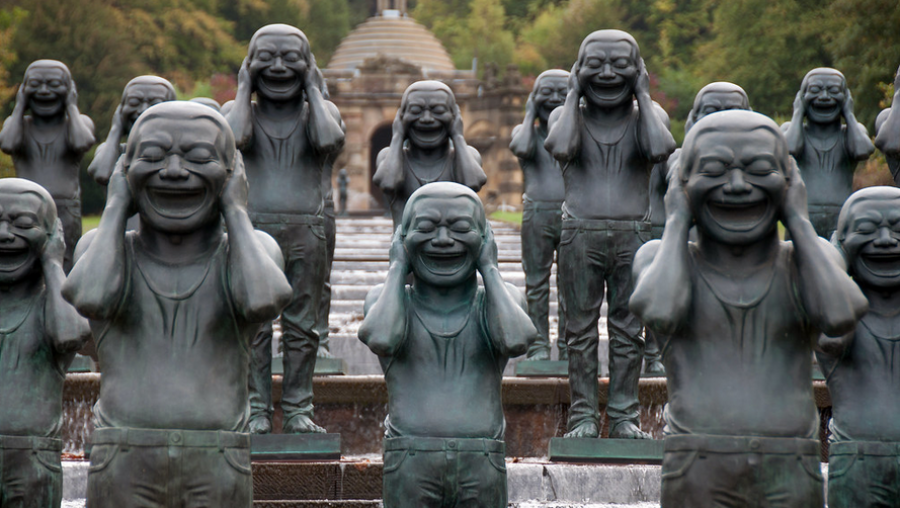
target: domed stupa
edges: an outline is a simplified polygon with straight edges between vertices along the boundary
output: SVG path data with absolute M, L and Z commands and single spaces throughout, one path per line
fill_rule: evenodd
M 361 67 L 366 60 L 379 59 L 400 60 L 417 66 L 426 71 L 454 71 L 455 67 L 448 53 L 439 40 L 425 27 L 406 15 L 405 0 L 395 1 L 395 9 L 385 9 L 388 0 L 379 0 L 378 15 L 370 18 L 355 28 L 348 36 L 343 39 L 328 63 L 327 70 L 353 70 Z

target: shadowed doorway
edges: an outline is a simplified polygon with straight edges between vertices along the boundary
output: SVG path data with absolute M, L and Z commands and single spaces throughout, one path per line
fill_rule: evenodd
M 388 210 L 388 206 L 385 202 L 385 198 L 380 188 L 371 181 L 377 169 L 377 165 L 376 161 L 378 153 L 384 148 L 389 147 L 392 136 L 392 124 L 385 124 L 375 130 L 371 137 L 370 144 L 370 158 L 369 185 L 370 193 L 373 197 L 376 203 L 384 210 Z

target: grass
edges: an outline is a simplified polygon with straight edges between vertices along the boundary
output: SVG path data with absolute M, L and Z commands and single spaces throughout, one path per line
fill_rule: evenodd
M 99 224 L 100 219 L 100 215 L 91 215 L 87 216 L 82 216 L 82 229 L 84 233 L 96 228 Z
M 522 222 L 522 212 L 496 211 L 490 214 L 490 219 L 508 223 L 513 224 L 517 226 L 521 226 Z

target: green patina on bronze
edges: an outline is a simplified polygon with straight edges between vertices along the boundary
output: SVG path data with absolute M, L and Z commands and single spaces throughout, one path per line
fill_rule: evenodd
M 828 240 L 835 229 L 840 208 L 852 191 L 853 185 L 853 174 L 859 162 L 868 159 L 875 150 L 865 126 L 855 120 L 852 96 L 842 73 L 835 69 L 827 68 L 816 68 L 806 74 L 794 101 L 792 120 L 782 125 L 791 155 L 795 158 L 808 190 L 810 219 L 817 233 Z
M 847 275 L 839 252 L 817 236 L 808 216 L 805 186 L 781 131 L 770 118 L 748 111 L 726 111 L 703 117 L 688 133 L 676 170 L 670 175 L 666 201 L 667 221 L 662 238 L 643 246 L 635 258 L 635 289 L 629 307 L 661 338 L 670 400 L 664 414 L 666 436 L 661 500 L 663 508 L 716 505 L 719 492 L 727 492 L 734 506 L 761 506 L 779 502 L 798 507 L 821 507 L 824 502 L 819 464 L 818 417 L 812 391 L 810 354 L 820 333 L 835 337 L 852 330 L 867 308 L 865 297 Z M 779 241 L 777 225 L 780 219 L 791 234 L 793 242 Z M 689 241 L 689 229 L 696 224 L 697 242 Z M 777 394 L 759 406 L 761 394 Z
M 549 70 L 538 76 L 526 104 L 526 113 L 522 124 L 514 128 L 509 149 L 517 156 L 523 172 L 524 186 L 521 235 L 522 243 L 522 263 L 526 278 L 526 295 L 529 315 L 540 333 L 540 339 L 531 345 L 527 356 L 527 360 L 550 360 L 549 331 L 549 305 L 551 268 L 558 249 L 562 226 L 562 203 L 565 197 L 565 190 L 561 171 L 557 162 L 543 146 L 547 136 L 549 115 L 556 108 L 563 105 L 567 92 L 568 71 Z M 558 348 L 560 360 L 567 360 L 567 351 L 565 345 L 565 315 L 562 294 L 558 287 Z
M 479 152 L 465 142 L 462 117 L 452 90 L 442 82 L 426 80 L 413 83 L 404 92 L 399 110 L 393 123 L 391 144 L 379 153 L 376 160 L 377 169 L 372 181 L 387 195 L 394 227 L 399 225 L 407 200 L 416 189 L 430 182 L 458 182 L 478 192 L 486 181 Z
M 549 121 L 550 129 L 545 146 L 562 167 L 565 190 L 561 239 L 559 249 L 560 285 L 565 303 L 566 327 L 565 341 L 569 352 L 569 375 L 572 400 L 566 437 L 598 437 L 600 433 L 597 381 L 598 367 L 598 319 L 604 296 L 608 301 L 610 399 L 607 409 L 610 420 L 610 438 L 650 438 L 639 427 L 639 409 L 637 390 L 644 346 L 639 319 L 628 310 L 627 300 L 632 288 L 631 262 L 635 251 L 650 238 L 649 205 L 649 177 L 654 164 L 665 160 L 676 146 L 667 126 L 667 114 L 649 98 L 649 76 L 633 36 L 618 30 L 600 30 L 585 37 L 570 76 L 566 103 L 552 113 Z
M 84 237 L 76 250 L 76 262 L 62 293 L 91 323 L 104 371 L 99 400 L 93 409 L 94 429 L 87 503 L 97 507 L 133 506 L 147 501 L 161 505 L 179 504 L 202 494 L 215 506 L 248 508 L 251 502 L 250 437 L 245 433 L 249 417 L 247 381 L 250 352 L 249 339 L 260 323 L 274 318 L 290 299 L 291 290 L 283 274 L 281 253 L 271 236 L 253 230 L 247 211 L 248 182 L 228 121 L 211 108 L 191 102 L 166 102 L 150 107 L 134 122 L 125 151 L 109 181 L 107 203 L 98 228 Z M 139 230 L 126 232 L 126 222 L 136 209 L 140 222 Z
M 65 279 L 63 266 L 66 249 L 62 222 L 58 219 L 53 197 L 42 187 L 26 179 L 10 178 L 0 180 L 0 386 L 4 386 L 0 393 L 0 504 L 28 508 L 59 507 L 62 499 L 61 441 L 60 433 L 63 423 L 62 396 L 65 373 L 76 352 L 90 336 L 89 324 L 62 297 L 60 289 Z
M 479 197 L 470 189 L 457 183 L 442 182 L 425 185 L 411 195 L 393 239 L 387 281 L 373 289 L 366 297 L 365 316 L 358 338 L 379 356 L 388 388 L 388 416 L 385 421 L 384 460 L 384 503 L 386 508 L 413 507 L 480 506 L 496 508 L 507 507 L 504 431 L 505 423 L 501 401 L 502 372 L 510 357 L 522 355 L 538 334 L 526 311 L 521 292 L 501 280 L 496 246 Z M 479 288 L 477 273 L 481 274 L 484 286 Z M 411 273 L 412 285 L 406 283 Z
M 285 414 L 284 433 L 322 433 L 326 431 L 313 422 L 312 381 L 322 328 L 319 311 L 327 278 L 329 251 L 327 226 L 326 208 L 325 197 L 330 188 L 331 165 L 344 144 L 344 127 L 337 108 L 325 98 L 325 83 L 303 31 L 289 25 L 273 24 L 261 28 L 254 34 L 238 76 L 238 90 L 235 100 L 222 107 L 234 133 L 237 145 L 244 155 L 250 187 L 248 208 L 254 226 L 272 235 L 280 246 L 285 260 L 285 273 L 293 289 L 293 298 L 282 314 L 282 340 L 284 356 L 284 388 L 281 405 Z M 267 322 L 254 337 L 250 377 L 251 433 L 272 432 L 271 355 L 272 325 Z M 328 173 L 328 187 L 323 186 L 323 171 Z
M 849 272 L 868 300 L 870 310 L 859 322 L 854 331 L 839 337 L 821 337 L 817 357 L 825 375 L 833 403 L 829 455 L 828 506 L 834 508 L 895 506 L 900 498 L 900 401 L 896 393 L 900 383 L 900 315 L 900 189 L 893 187 L 870 187 L 853 193 L 841 209 L 834 241 L 846 259 Z
M 17 177 L 36 182 L 50 192 L 56 204 L 57 214 L 63 226 L 66 246 L 63 268 L 67 273 L 71 268 L 75 246 L 82 233 L 81 216 L 81 188 L 79 178 L 80 163 L 84 155 L 95 143 L 94 125 L 91 119 L 78 111 L 76 86 L 66 65 L 56 60 L 38 60 L 29 65 L 16 95 L 16 104 L 12 114 L 4 122 L 0 137 L 0 150 L 12 155 Z

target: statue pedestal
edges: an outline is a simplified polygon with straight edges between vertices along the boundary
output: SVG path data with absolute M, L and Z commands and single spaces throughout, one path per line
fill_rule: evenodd
M 314 373 L 315 376 L 339 375 L 346 375 L 348 371 L 347 363 L 342 359 L 338 358 L 317 358 Z M 283 375 L 283 361 L 282 357 L 273 357 L 272 362 L 272 375 Z
M 256 460 L 341 460 L 341 443 L 340 434 L 336 433 L 326 434 L 260 434 L 251 436 L 251 459 Z
M 664 440 L 626 439 L 572 438 L 552 438 L 549 447 L 549 459 L 553 461 L 580 462 L 629 463 L 654 464 L 660 464 L 663 458 L 664 446 Z
M 524 360 L 516 363 L 515 375 L 522 377 L 568 377 L 568 361 L 540 360 Z

